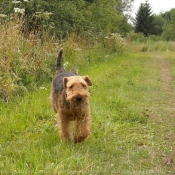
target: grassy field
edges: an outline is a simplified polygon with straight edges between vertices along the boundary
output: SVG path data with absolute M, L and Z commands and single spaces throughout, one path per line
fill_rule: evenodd
M 54 114 L 51 108 L 49 99 L 51 82 L 46 83 L 41 87 L 24 94 L 24 96 L 14 98 L 8 104 L 4 103 L 0 103 L 0 174 L 36 174 L 65 175 L 69 174 L 96 175 L 104 175 L 108 174 L 121 175 L 170 175 L 175 174 L 175 118 L 175 101 L 174 97 L 175 93 L 174 89 L 175 85 L 174 79 L 175 75 L 175 60 L 173 52 L 139 52 L 119 55 L 115 54 L 107 56 L 96 64 L 92 63 L 82 68 L 79 72 L 83 75 L 89 75 L 93 83 L 93 87 L 90 88 L 91 96 L 92 126 L 92 135 L 85 142 L 77 144 L 62 142 L 59 138 L 57 124 Z

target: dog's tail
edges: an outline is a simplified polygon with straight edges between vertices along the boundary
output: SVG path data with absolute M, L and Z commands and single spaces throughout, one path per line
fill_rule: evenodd
M 63 71 L 62 64 L 62 59 L 63 49 L 61 48 L 58 54 L 57 62 L 56 67 L 56 74 L 58 74 L 62 72 Z

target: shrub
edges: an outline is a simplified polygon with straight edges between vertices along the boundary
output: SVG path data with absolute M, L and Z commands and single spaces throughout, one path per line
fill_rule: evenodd
M 145 38 L 144 35 L 141 33 L 129 32 L 131 33 L 128 33 L 126 37 L 127 37 L 127 39 L 131 40 L 129 41 L 134 41 L 138 43 L 143 42 L 147 41 L 146 40 L 146 36 Z
M 37 36 L 32 36 L 29 38 L 25 38 L 20 34 L 21 20 L 15 20 L 15 22 L 10 22 L 4 25 L 0 29 L 0 51 L 1 49 L 0 58 L 0 97 L 4 99 L 8 100 L 12 94 L 20 94 L 19 92 L 26 90 L 26 86 L 37 84 L 40 84 L 43 79 L 47 80 L 51 78 L 51 71 L 48 65 L 53 63 L 53 61 L 48 62 L 48 58 L 52 57 L 53 50 L 56 50 L 54 43 L 51 38 L 48 42 L 43 41 Z

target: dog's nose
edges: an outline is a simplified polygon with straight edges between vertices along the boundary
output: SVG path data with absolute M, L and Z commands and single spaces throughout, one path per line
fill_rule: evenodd
M 77 96 L 76 99 L 79 103 L 80 102 L 82 101 L 82 97 L 81 96 Z

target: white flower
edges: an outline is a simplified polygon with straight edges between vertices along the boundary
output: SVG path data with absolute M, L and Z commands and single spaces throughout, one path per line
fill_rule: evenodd
M 114 164 L 111 164 L 111 167 L 114 167 Z
M 79 48 L 74 49 L 77 51 L 81 51 L 83 49 Z
M 14 12 L 17 13 L 19 13 L 24 14 L 25 10 L 26 9 L 14 8 Z
M 40 90 L 47 90 L 47 88 L 45 87 L 40 87 Z
M 20 9 L 18 8 L 14 8 L 14 12 L 17 13 L 19 13 Z
M 67 65 L 68 67 L 69 62 L 65 62 L 63 65 L 63 66 L 66 70 Z
M 19 13 L 24 14 L 25 10 L 24 8 L 19 11 L 21 12 Z
M 21 3 L 21 1 L 17 1 L 15 0 L 11 2 L 13 3 L 11 4 L 17 4 Z
M 28 0 L 24 0 L 24 2 L 30 2 Z
M 4 14 L 0 14 L 0 18 L 6 18 L 8 16 Z

